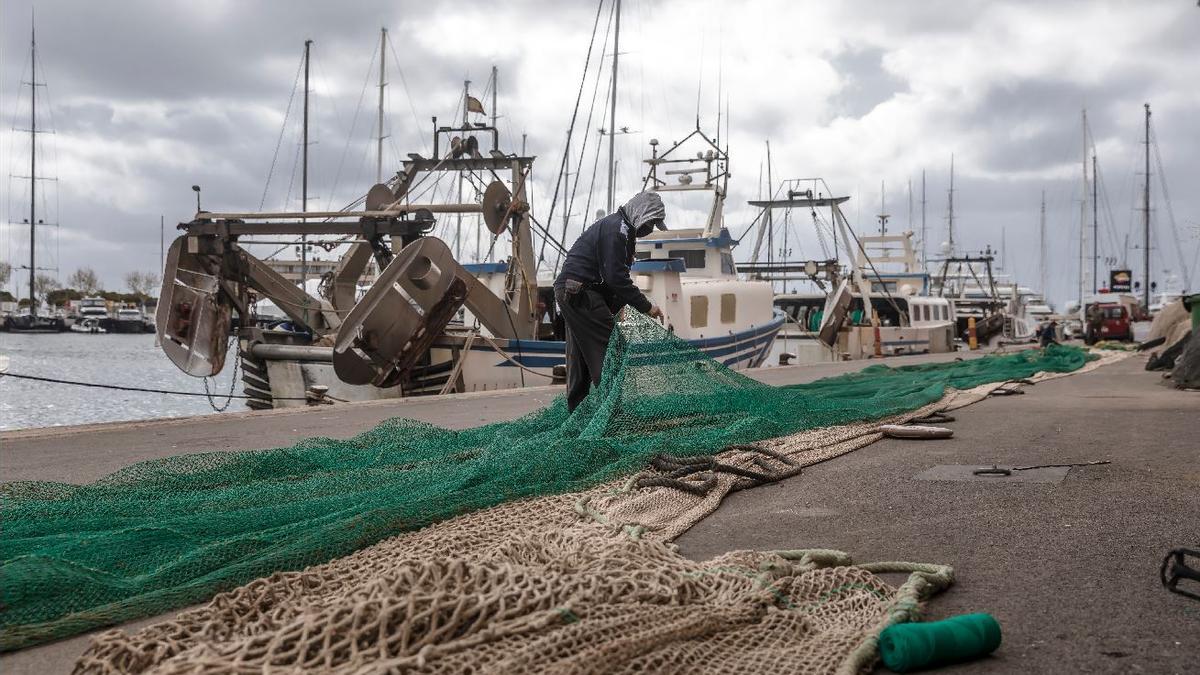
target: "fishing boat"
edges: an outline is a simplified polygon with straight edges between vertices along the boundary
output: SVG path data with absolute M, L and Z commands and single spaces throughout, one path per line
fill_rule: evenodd
M 168 250 L 156 318 L 157 340 L 168 357 L 185 372 L 201 378 L 219 373 L 234 345 L 250 408 L 294 407 L 312 403 L 502 389 L 560 382 L 565 378 L 565 332 L 553 301 L 552 277 L 538 278 L 526 182 L 535 158 L 502 149 L 494 112 L 490 125 L 478 101 L 464 88 L 462 122 L 442 126 L 434 119 L 432 156 L 410 153 L 392 177 L 376 183 L 357 202 L 340 211 L 213 213 L 199 210 Z M 730 252 L 732 240 L 722 221 L 728 174 L 728 155 L 698 129 L 662 155 L 652 143 L 645 188 L 667 195 L 684 194 L 709 201 L 704 222 L 685 223 L 682 213 L 674 231 L 640 242 L 633 271 L 636 284 L 665 310 L 667 328 L 703 352 L 737 369 L 760 365 L 785 317 L 773 309 L 769 284 L 739 279 Z M 260 236 L 340 236 L 338 264 L 323 278 L 295 284 L 245 248 Z M 460 263 L 463 226 L 481 231 L 493 244 L 506 244 L 510 254 L 498 260 Z M 418 202 L 417 194 L 447 174 L 473 188 L 478 200 Z M 285 314 L 285 321 L 259 321 L 254 308 L 260 303 Z M 372 285 L 362 285 L 365 270 L 372 259 L 380 272 Z M 454 223 L 453 247 L 432 233 Z M 683 156 L 687 142 L 701 147 L 697 156 Z M 236 340 L 228 340 L 236 316 Z M 377 180 L 384 176 L 380 153 Z
M 919 260 L 912 242 L 913 232 L 887 232 L 885 216 L 880 216 L 880 234 L 859 236 L 850 231 L 841 207 L 850 197 L 834 195 L 822 179 L 786 180 L 775 193 L 779 198 L 748 202 L 761 209 L 758 234 L 751 261 L 742 268 L 754 277 L 775 282 L 808 281 L 823 291 L 819 293 L 779 293 L 773 302 L 790 320 L 776 338 L 781 363 L 815 363 L 920 353 L 941 353 L 955 351 L 955 314 L 953 302 L 930 294 L 931 281 Z M 766 240 L 771 251 L 773 211 L 784 210 L 799 209 L 812 214 L 816 222 L 817 209 L 829 209 L 828 228 L 833 247 L 825 245 L 825 236 L 818 230 L 824 252 L 831 257 L 823 260 L 759 260 L 761 243 Z M 844 251 L 854 251 L 848 274 L 844 274 L 839 259 Z

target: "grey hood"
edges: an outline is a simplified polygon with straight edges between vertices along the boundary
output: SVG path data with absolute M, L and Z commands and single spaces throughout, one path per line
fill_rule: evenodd
M 660 196 L 654 192 L 642 192 L 630 199 L 621 209 L 635 231 L 652 220 L 659 220 L 658 229 L 667 230 L 666 224 L 662 222 L 665 218 L 665 208 Z

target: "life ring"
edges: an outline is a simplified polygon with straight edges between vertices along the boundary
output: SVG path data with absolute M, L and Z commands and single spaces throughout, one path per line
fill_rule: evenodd
M 882 425 L 878 428 L 885 436 L 893 438 L 912 439 L 941 439 L 953 437 L 953 430 L 943 427 L 915 425 Z

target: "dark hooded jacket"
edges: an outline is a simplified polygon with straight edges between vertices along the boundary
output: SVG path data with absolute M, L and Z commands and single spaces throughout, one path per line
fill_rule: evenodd
M 641 193 L 619 208 L 617 212 L 600 219 L 587 228 L 573 245 L 568 253 L 561 272 L 555 281 L 555 288 L 562 288 L 567 280 L 575 280 L 600 293 L 605 299 L 611 311 L 616 312 L 628 304 L 643 313 L 648 313 L 653 305 L 631 280 L 630 269 L 633 262 L 638 230 L 655 220 L 661 221 L 666 213 L 659 195 L 652 193 Z

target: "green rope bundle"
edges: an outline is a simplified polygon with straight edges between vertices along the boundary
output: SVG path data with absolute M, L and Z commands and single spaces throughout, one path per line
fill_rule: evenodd
M 989 654 L 999 647 L 1001 640 L 1000 626 L 994 617 L 984 612 L 953 617 L 945 620 L 932 622 L 894 624 L 881 632 L 878 645 L 881 659 L 890 670 L 902 673 L 972 660 Z

